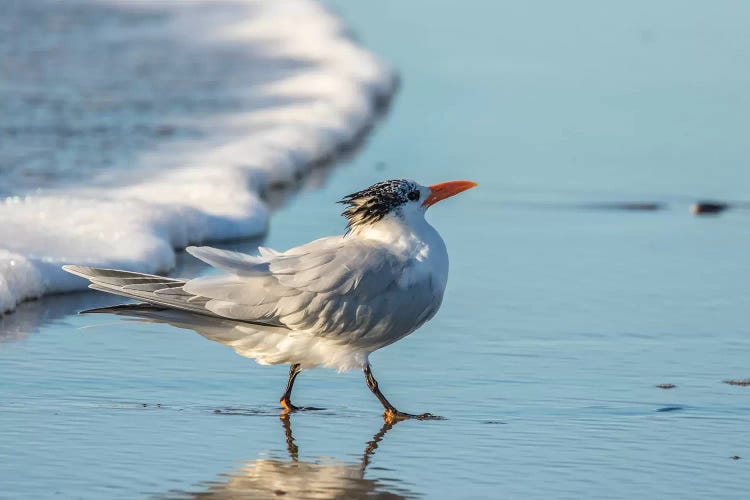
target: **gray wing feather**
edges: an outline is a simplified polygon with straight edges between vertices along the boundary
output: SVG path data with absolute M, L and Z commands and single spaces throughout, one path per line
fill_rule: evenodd
M 262 257 L 258 257 L 234 251 L 224 250 L 211 247 L 200 247 L 190 246 L 185 249 L 190 254 L 214 267 L 230 273 L 242 275 L 249 275 L 267 272 L 267 261 Z
M 442 298 L 442 290 L 434 290 L 429 276 L 414 279 L 413 261 L 393 253 L 386 247 L 375 242 L 338 237 L 320 239 L 283 253 L 262 248 L 260 257 L 206 247 L 189 247 L 187 251 L 201 260 L 230 273 L 193 279 L 188 281 L 145 274 L 77 266 L 64 266 L 67 271 L 89 279 L 93 288 L 162 306 L 215 317 L 289 329 L 293 331 L 347 342 L 386 345 L 411 332 L 435 314 Z
M 87 279 L 91 282 L 89 288 L 146 302 L 152 304 L 204 315 L 221 318 L 223 317 L 206 308 L 206 304 L 212 299 L 187 293 L 182 287 L 188 282 L 185 280 L 133 272 L 80 266 L 67 265 L 63 266 L 63 270 Z
M 365 336 L 396 340 L 393 335 L 406 335 L 433 315 L 440 303 L 441 292 L 434 293 L 430 279 L 416 280 L 411 284 L 402 284 L 402 277 L 410 273 L 411 261 L 393 253 L 387 248 L 376 243 L 338 237 L 315 241 L 282 254 L 264 251 L 262 257 L 255 257 L 251 260 L 241 254 L 221 252 L 222 268 L 234 270 L 234 274 L 198 278 L 190 281 L 183 287 L 188 293 L 212 298 L 205 307 L 220 316 L 240 320 L 261 321 L 285 326 L 290 329 L 323 337 L 338 338 L 351 342 Z M 194 248 L 191 253 L 214 261 L 217 254 Z M 249 273 L 242 265 L 252 268 Z

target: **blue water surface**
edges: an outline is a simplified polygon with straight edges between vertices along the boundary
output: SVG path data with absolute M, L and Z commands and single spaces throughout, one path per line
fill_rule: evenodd
M 443 306 L 436 318 L 412 336 L 374 354 L 371 359 L 383 392 L 404 411 L 440 413 L 446 421 L 410 421 L 384 428 L 379 405 L 357 371 L 343 374 L 322 370 L 302 373 L 295 389 L 295 402 L 324 408 L 281 419 L 277 401 L 286 379 L 286 367 L 261 367 L 226 348 L 187 331 L 110 316 L 71 314 L 78 309 L 115 303 L 118 299 L 87 292 L 27 303 L 0 324 L 0 498 L 127 498 L 140 497 L 359 498 L 744 498 L 750 486 L 750 387 L 723 383 L 750 378 L 750 258 L 750 210 L 738 207 L 714 216 L 691 216 L 689 205 L 702 198 L 743 203 L 750 192 L 748 23 L 750 8 L 746 3 L 650 2 L 370 2 L 330 1 L 366 46 L 396 64 L 403 86 L 389 113 L 357 154 L 278 209 L 263 245 L 284 249 L 344 229 L 336 199 L 384 178 L 415 178 L 424 184 L 465 177 L 481 186 L 430 209 L 429 218 L 446 239 L 452 272 Z M 175 274 L 189 276 L 205 271 L 184 255 Z M 623 210 L 611 207 L 624 202 L 654 203 L 656 210 Z M 260 241 L 224 245 L 251 252 Z

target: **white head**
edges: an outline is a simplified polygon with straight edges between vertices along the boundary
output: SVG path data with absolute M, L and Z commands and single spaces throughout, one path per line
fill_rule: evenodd
M 361 191 L 348 195 L 338 203 L 349 205 L 343 213 L 348 220 L 347 233 L 358 230 L 375 223 L 382 219 L 387 215 L 394 215 L 408 220 L 416 216 L 423 218 L 427 208 L 441 200 L 476 186 L 476 183 L 469 181 L 453 181 L 427 186 L 423 186 L 412 180 L 390 180 L 377 183 Z

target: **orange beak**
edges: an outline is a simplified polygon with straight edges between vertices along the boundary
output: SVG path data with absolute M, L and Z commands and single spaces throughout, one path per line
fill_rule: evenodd
M 476 182 L 462 180 L 460 181 L 452 181 L 436 184 L 429 186 L 431 193 L 422 204 L 423 206 L 428 207 L 442 200 L 479 185 Z

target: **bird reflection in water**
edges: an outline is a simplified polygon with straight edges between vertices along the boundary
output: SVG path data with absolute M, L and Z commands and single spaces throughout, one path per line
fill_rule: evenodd
M 365 479 L 365 472 L 376 450 L 387 433 L 396 423 L 386 422 L 367 444 L 359 462 L 345 462 L 324 458 L 306 461 L 299 458 L 299 448 L 294 439 L 292 430 L 291 413 L 285 412 L 280 416 L 285 435 L 288 460 L 274 459 L 258 459 L 249 461 L 239 468 L 230 473 L 221 475 L 221 480 L 207 482 L 205 491 L 185 493 L 170 494 L 169 498 L 209 498 L 224 499 L 237 498 L 350 499 L 364 498 L 393 499 L 415 498 L 417 495 L 395 485 L 393 480 Z

